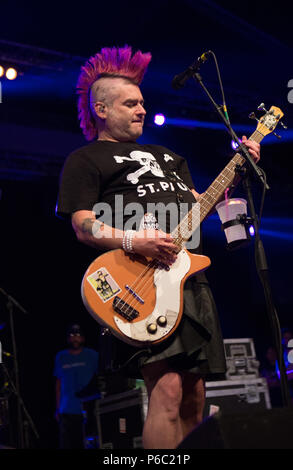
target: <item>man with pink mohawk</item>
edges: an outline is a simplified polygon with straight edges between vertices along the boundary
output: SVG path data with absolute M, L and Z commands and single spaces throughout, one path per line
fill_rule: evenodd
M 126 46 L 123 48 L 103 48 L 101 52 L 90 58 L 82 70 L 77 83 L 77 91 L 79 95 L 78 106 L 78 111 L 81 127 L 87 140 L 91 140 L 98 136 L 98 131 L 95 120 L 95 112 L 92 107 L 93 97 L 97 97 L 97 92 L 98 80 L 107 74 L 129 78 L 134 84 L 139 85 L 142 81 L 144 75 L 151 58 L 151 53 L 142 54 L 139 50 L 131 58 L 132 52 L 131 47 Z
M 123 196 L 124 207 L 129 203 L 140 202 L 145 212 L 149 203 L 175 204 L 179 206 L 182 202 L 190 205 L 201 197 L 196 191 L 185 159 L 164 147 L 156 145 L 140 145 L 135 141 L 142 135 L 145 116 L 144 101 L 139 87 L 151 58 L 151 54 L 138 51 L 133 55 L 129 46 L 122 48 L 104 48 L 87 62 L 82 69 L 77 86 L 79 96 L 78 109 L 81 127 L 86 138 L 92 142 L 71 154 L 65 162 L 60 185 L 57 215 L 70 218 L 78 240 L 98 250 L 104 251 L 121 248 L 128 252 L 156 259 L 168 266 L 173 264 L 177 257 L 178 250 L 170 233 L 170 223 L 162 230 L 151 230 L 146 237 L 144 226 L 136 232 L 125 229 L 125 224 L 130 217 L 116 205 L 116 194 Z M 143 447 L 150 449 L 174 449 L 192 429 L 202 421 L 205 395 L 204 377 L 209 374 L 224 374 L 225 362 L 222 339 L 216 307 L 205 275 L 201 273 L 187 280 L 184 287 L 184 310 L 180 325 L 172 335 L 164 341 L 137 353 L 137 349 L 113 337 L 113 356 L 110 363 L 113 368 L 124 367 L 125 373 L 141 374 L 147 387 L 149 399 L 149 409 L 143 432 Z M 99 202 L 107 203 L 112 210 L 111 220 L 101 222 L 97 219 L 94 207 Z M 246 145 L 257 162 L 259 158 L 259 144 L 246 140 Z M 95 233 L 98 225 L 100 234 Z M 118 218 L 122 223 L 117 225 Z

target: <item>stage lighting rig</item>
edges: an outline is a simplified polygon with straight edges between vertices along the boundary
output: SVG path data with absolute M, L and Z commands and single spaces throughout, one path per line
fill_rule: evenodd
M 8 80 L 13 80 L 17 78 L 18 74 L 17 70 L 15 68 L 11 67 L 10 67 L 6 70 L 5 75 Z

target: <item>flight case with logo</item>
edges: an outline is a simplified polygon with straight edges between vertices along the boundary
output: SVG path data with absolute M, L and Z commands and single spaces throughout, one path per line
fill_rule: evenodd
M 222 381 L 206 382 L 206 398 L 204 416 L 206 417 L 216 412 L 221 411 L 223 414 L 244 413 L 265 409 L 270 409 L 271 405 L 268 387 L 266 380 L 262 378 L 252 379 L 243 378 L 239 377 L 238 380 L 228 380 Z

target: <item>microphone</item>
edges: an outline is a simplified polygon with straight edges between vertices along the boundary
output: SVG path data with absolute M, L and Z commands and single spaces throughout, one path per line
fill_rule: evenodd
M 173 89 L 177 90 L 185 86 L 186 81 L 194 75 L 199 70 L 201 65 L 207 60 L 212 51 L 208 51 L 203 53 L 200 57 L 198 57 L 196 61 L 184 71 L 181 73 L 175 76 L 172 81 L 172 85 Z

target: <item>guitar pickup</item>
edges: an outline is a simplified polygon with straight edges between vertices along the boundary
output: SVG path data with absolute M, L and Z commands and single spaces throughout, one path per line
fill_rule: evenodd
M 133 320 L 139 316 L 139 312 L 124 301 L 119 297 L 117 296 L 116 295 L 113 301 L 113 306 L 114 310 L 124 318 L 129 321 Z
M 126 283 L 125 287 L 135 298 L 136 300 L 142 304 L 144 304 L 144 300 L 129 286 Z

